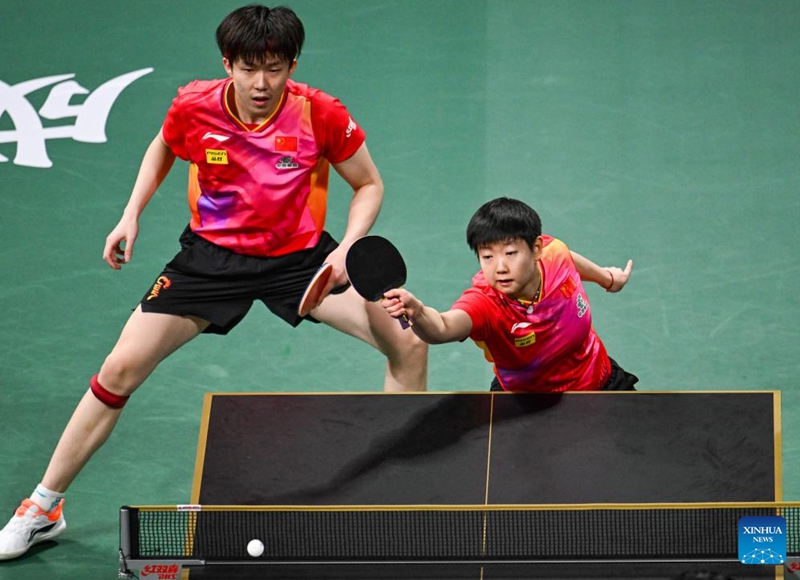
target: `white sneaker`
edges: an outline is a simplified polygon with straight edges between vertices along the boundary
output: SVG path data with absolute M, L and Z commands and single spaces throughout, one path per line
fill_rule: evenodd
M 21 556 L 33 545 L 53 538 L 59 535 L 65 530 L 66 526 L 62 511 L 63 498 L 52 511 L 48 512 L 29 499 L 25 499 L 17 509 L 13 517 L 0 532 L 0 560 L 7 560 Z

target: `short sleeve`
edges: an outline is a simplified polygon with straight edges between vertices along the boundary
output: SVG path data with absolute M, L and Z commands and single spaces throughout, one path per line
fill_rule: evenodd
M 185 137 L 186 133 L 181 112 L 181 97 L 180 93 L 173 99 L 172 104 L 167 112 L 162 128 L 162 134 L 166 143 L 175 155 L 187 161 L 189 157 Z
M 486 339 L 487 318 L 484 304 L 487 298 L 482 292 L 473 288 L 466 289 L 459 299 L 454 302 L 451 308 L 464 311 L 468 314 L 472 322 L 472 329 L 468 338 L 475 340 L 482 341 Z
M 322 154 L 328 161 L 335 164 L 344 161 L 352 156 L 366 140 L 365 131 L 355 122 L 346 108 L 338 99 L 322 92 L 318 92 L 312 97 L 311 111 L 312 127 Z

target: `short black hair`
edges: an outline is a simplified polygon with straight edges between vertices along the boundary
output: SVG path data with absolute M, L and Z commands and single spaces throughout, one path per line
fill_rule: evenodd
M 498 242 L 504 242 L 516 239 L 523 239 L 532 249 L 536 239 L 542 234 L 541 221 L 537 212 L 525 203 L 519 200 L 502 197 L 490 201 L 482 205 L 472 217 L 467 227 L 466 238 L 468 246 L 477 254 L 480 248 Z
M 223 57 L 231 63 L 240 60 L 244 62 L 261 63 L 267 54 L 273 55 L 290 64 L 300 56 L 305 36 L 303 24 L 290 8 L 283 6 L 272 8 L 256 4 L 252 4 L 237 9 L 226 16 L 216 30 L 216 40 Z

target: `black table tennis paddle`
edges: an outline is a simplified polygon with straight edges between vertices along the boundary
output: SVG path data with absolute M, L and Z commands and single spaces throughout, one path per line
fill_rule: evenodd
M 345 259 L 346 272 L 351 284 L 358 294 L 367 300 L 374 302 L 380 301 L 388 290 L 401 287 L 406 283 L 407 271 L 406 266 L 402 256 L 395 246 L 387 239 L 377 235 L 369 235 L 360 238 L 353 243 L 349 249 Z M 404 315 L 399 320 L 403 328 L 407 328 L 413 323 Z

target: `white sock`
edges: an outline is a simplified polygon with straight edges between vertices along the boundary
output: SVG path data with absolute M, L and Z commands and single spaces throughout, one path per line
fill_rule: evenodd
M 65 494 L 52 491 L 47 488 L 40 483 L 39 483 L 30 498 L 35 503 L 43 508 L 47 511 L 53 510 L 63 498 Z

